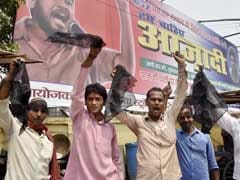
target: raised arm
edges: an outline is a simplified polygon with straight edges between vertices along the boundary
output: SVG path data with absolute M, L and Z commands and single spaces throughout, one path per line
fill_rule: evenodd
M 114 63 L 114 65 L 120 64 L 126 67 L 127 70 L 132 74 L 134 74 L 135 68 L 135 55 L 134 42 L 134 38 L 131 21 L 131 17 L 129 5 L 129 1 L 123 0 L 115 0 L 116 3 L 119 10 L 120 18 L 121 38 L 121 53 L 116 56 Z
M 74 121 L 79 113 L 83 112 L 85 103 L 84 98 L 85 87 L 87 82 L 89 70 L 89 68 L 93 63 L 95 59 L 101 50 L 101 48 L 93 48 L 93 46 L 90 50 L 88 57 L 85 60 L 82 64 L 80 68 L 80 71 L 75 83 L 74 83 L 71 95 L 72 99 L 71 106 L 71 110 L 70 115 L 72 120 Z
M 129 7 L 129 2 L 125 0 L 115 0 L 119 12 L 120 20 L 120 51 L 112 50 L 113 49 L 104 48 L 102 52 L 99 55 L 99 59 L 105 63 L 98 63 L 99 69 L 103 70 L 102 71 L 99 78 L 101 82 L 111 81 L 111 77 L 109 75 L 112 71 L 113 67 L 114 67 L 119 64 L 123 66 L 132 74 L 134 74 L 135 68 L 135 56 L 134 41 L 131 20 L 130 12 Z
M 137 115 L 133 115 L 126 112 L 122 112 L 120 113 L 115 117 L 123 123 L 127 125 L 130 130 L 135 133 L 136 137 L 138 133 L 138 124 L 137 126 L 138 117 Z M 140 120 L 140 115 L 139 118 Z
M 185 100 L 187 92 L 187 73 L 185 68 L 186 66 L 184 57 L 180 54 L 178 53 L 180 52 L 174 52 L 176 53 L 172 54 L 175 60 L 178 64 L 178 75 L 177 86 L 175 92 L 175 97 L 171 107 L 168 113 L 171 118 L 168 119 L 171 119 L 173 121 L 175 121 L 176 120 L 180 110 Z
M 16 62 L 12 62 L 10 65 L 8 74 L 7 75 L 1 82 L 0 87 L 0 126 L 2 126 L 3 127 L 5 132 L 9 132 L 10 129 L 12 124 L 13 116 L 9 109 L 9 97 L 11 85 L 11 82 L 14 78 L 14 74 L 17 66 Z
M 0 87 L 0 100 L 2 100 L 8 98 L 10 94 L 11 82 L 12 80 L 13 82 L 14 77 L 15 69 L 16 71 L 17 64 L 14 60 L 11 64 L 10 62 L 9 70 L 7 75 L 2 81 Z

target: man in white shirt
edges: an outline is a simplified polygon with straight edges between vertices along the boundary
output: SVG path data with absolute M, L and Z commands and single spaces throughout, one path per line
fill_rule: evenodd
M 11 82 L 14 78 L 16 67 L 17 66 L 16 62 L 11 62 L 9 72 L 5 79 L 3 79 L 0 85 L 0 124 L 3 128 L 8 137 L 8 157 L 7 170 L 5 180 L 58 180 L 60 179 L 58 166 L 56 158 L 56 152 L 53 143 L 51 135 L 47 132 L 47 128 L 43 124 L 43 122 L 47 116 L 48 113 L 47 104 L 43 99 L 38 98 L 32 99 L 28 106 L 26 116 L 27 122 L 27 126 L 25 130 L 21 133 L 20 132 L 22 124 L 17 118 L 13 116 L 9 108 L 9 95 L 11 86 Z
M 240 142 L 240 119 L 235 118 L 230 115 L 227 111 L 227 107 L 225 103 L 221 98 L 215 88 L 207 78 L 203 71 L 201 71 L 196 74 L 192 88 L 192 101 L 195 111 L 195 115 L 194 115 L 196 119 L 200 119 L 203 127 L 207 127 L 207 130 L 210 130 L 211 126 L 217 122 L 219 126 L 231 135 L 233 139 L 234 147 L 234 168 L 233 179 L 240 180 Z
M 234 145 L 234 169 L 233 178 L 237 180 L 240 180 L 240 144 L 240 119 L 233 117 L 227 112 L 226 112 L 217 122 L 219 126 L 220 126 L 232 136 Z

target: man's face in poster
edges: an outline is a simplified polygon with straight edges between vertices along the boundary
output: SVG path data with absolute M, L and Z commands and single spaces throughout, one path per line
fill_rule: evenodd
M 57 31 L 60 32 L 67 32 L 69 24 L 73 21 L 74 4 L 74 0 L 29 0 L 29 4 L 32 17 L 32 18 L 35 22 L 39 24 L 39 25 L 47 34 L 51 34 Z
M 228 57 L 229 63 L 228 67 L 230 72 L 231 80 L 232 78 L 233 82 L 238 83 L 239 81 L 239 64 L 237 56 L 234 50 L 232 49 L 234 48 L 229 48 L 228 53 Z

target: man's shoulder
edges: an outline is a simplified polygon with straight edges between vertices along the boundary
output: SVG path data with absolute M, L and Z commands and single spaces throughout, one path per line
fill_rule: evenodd
M 104 124 L 100 124 L 98 125 L 102 127 L 102 129 L 107 137 L 112 138 L 116 135 L 116 129 L 113 123 L 111 122 L 106 122 L 108 123 L 101 122 Z
M 204 137 L 209 137 L 209 134 L 205 133 L 204 133 L 200 130 L 196 128 L 194 129 L 196 133 Z
M 117 117 L 122 116 L 126 116 L 128 118 L 133 118 L 137 121 L 141 121 L 141 122 L 145 120 L 148 120 L 148 115 L 146 114 L 147 115 L 135 114 L 128 111 L 123 111 L 116 116 Z
M 197 135 L 198 139 L 206 142 L 207 143 L 210 139 L 210 135 L 202 132 L 200 130 L 196 129 L 195 128 L 196 133 L 195 134 Z
M 9 96 L 8 98 L 2 99 L 0 101 L 1 104 L 5 104 L 8 105 L 10 101 Z
M 177 130 L 176 128 L 176 133 L 179 133 L 184 131 L 180 128 L 178 128 Z
M 115 121 L 113 122 L 108 122 L 104 124 L 105 127 L 110 130 L 115 132 L 116 130 L 116 128 L 114 124 L 119 122 Z
M 183 134 L 183 130 L 180 128 L 178 129 L 176 129 L 176 134 L 178 135 Z
M 115 127 L 112 122 L 109 122 L 105 123 L 105 127 L 106 126 L 110 128 L 115 130 Z

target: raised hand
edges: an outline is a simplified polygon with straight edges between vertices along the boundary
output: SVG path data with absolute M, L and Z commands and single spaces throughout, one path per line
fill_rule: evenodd
M 11 82 L 14 78 L 15 72 L 17 68 L 17 63 L 16 61 L 12 61 L 9 66 L 9 70 L 7 76 L 1 81 L 0 88 L 0 100 L 7 99 L 5 98 L 9 97 L 11 85 Z
M 95 59 L 100 52 L 101 52 L 102 48 L 97 47 L 99 48 L 93 47 L 91 47 L 90 50 L 88 57 L 94 59 Z
M 112 78 L 114 78 L 114 76 L 115 76 L 117 72 L 117 68 L 115 67 L 114 67 L 110 75 L 111 75 Z
M 166 86 L 163 88 L 164 96 L 168 98 L 171 94 L 172 93 L 172 89 L 169 81 L 168 82 L 167 86 Z
M 90 67 L 93 63 L 95 59 L 101 51 L 102 50 L 101 46 L 100 48 L 93 47 L 93 45 L 90 49 L 90 51 L 87 58 L 85 60 L 82 64 L 81 66 L 84 67 Z
M 164 97 L 164 106 L 166 107 L 164 107 L 166 111 L 168 99 L 172 92 L 172 89 L 169 80 L 167 85 L 167 87 L 166 85 L 163 89 Z
M 17 60 L 13 61 L 9 64 L 9 69 L 8 74 L 6 78 L 6 80 L 10 80 L 9 81 L 13 80 L 15 73 L 17 69 L 18 64 L 17 66 Z
M 172 55 L 177 63 L 180 64 L 184 64 L 185 63 L 185 59 L 183 55 L 179 53 L 181 52 L 177 51 L 174 53 L 172 53 Z

